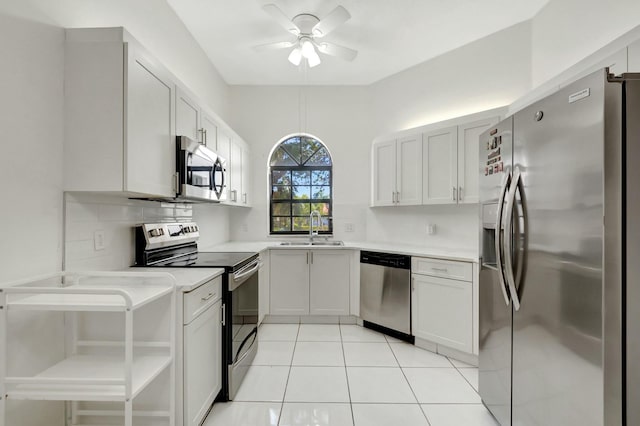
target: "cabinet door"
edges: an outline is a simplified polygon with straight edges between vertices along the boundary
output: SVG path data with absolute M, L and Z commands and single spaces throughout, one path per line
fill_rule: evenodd
M 221 388 L 222 349 L 221 310 L 221 302 L 218 301 L 184 328 L 184 424 L 190 426 L 196 426 L 200 424 Z
M 218 153 L 217 146 L 217 130 L 218 126 L 215 120 L 204 112 L 201 112 L 200 119 L 201 119 L 200 124 L 203 131 L 204 144 L 210 149 Z
M 458 203 L 478 203 L 479 199 L 479 175 L 480 171 L 479 156 L 479 140 L 480 134 L 499 121 L 499 117 L 493 117 L 487 119 L 458 126 L 458 175 L 457 179 L 458 183 L 458 194 L 457 192 Z
M 229 201 L 233 204 L 242 204 L 242 147 L 237 143 L 235 143 L 232 139 L 230 145 L 231 150 L 228 165 L 229 175 L 230 194 Z
M 191 98 L 181 89 L 177 86 L 176 93 L 176 136 L 186 136 L 193 140 L 204 143 L 204 136 L 200 126 L 200 108 L 196 102 Z
M 270 255 L 270 314 L 275 315 L 309 315 L 309 251 L 305 250 L 271 250 Z
M 396 186 L 396 141 L 375 142 L 372 147 L 372 206 L 387 206 L 394 205 Z
M 398 205 L 418 205 L 422 203 L 422 139 L 421 135 L 411 135 L 413 136 L 403 138 L 397 140 L 397 157 L 396 180 L 396 188 L 398 193 L 396 201 Z
M 414 336 L 420 338 L 462 351 L 471 353 L 473 349 L 472 344 L 473 333 L 472 316 L 472 283 L 460 281 L 415 274 L 412 277 L 412 327 Z
M 173 176 L 175 172 L 175 140 L 173 131 L 175 86 L 165 70 L 129 43 L 127 49 L 126 117 L 125 158 L 125 191 L 161 196 L 175 196 Z
M 240 200 L 243 205 L 248 206 L 251 204 L 250 192 L 250 181 L 251 160 L 250 151 L 244 148 L 242 150 L 241 172 L 242 192 Z
M 457 126 L 431 131 L 423 134 L 423 204 L 445 204 L 456 203 L 457 181 Z
M 350 257 L 350 252 L 343 250 L 312 250 L 310 260 L 310 315 L 349 315 Z

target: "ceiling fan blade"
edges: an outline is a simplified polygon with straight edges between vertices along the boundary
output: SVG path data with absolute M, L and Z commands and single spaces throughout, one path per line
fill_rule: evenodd
M 280 25 L 286 30 L 291 33 L 295 35 L 300 34 L 300 30 L 298 26 L 289 19 L 279 7 L 274 4 L 268 4 L 263 6 L 263 10 L 267 13 Z
M 341 58 L 348 61 L 352 61 L 358 56 L 358 51 L 345 47 L 331 43 L 326 42 L 322 41 L 317 43 L 318 50 L 323 53 Z
M 281 42 L 276 42 L 253 46 L 253 50 L 259 52 L 275 50 L 282 49 L 284 49 L 295 46 L 297 42 L 293 42 L 283 41 Z
M 315 25 L 312 30 L 312 34 L 316 37 L 323 37 L 345 22 L 351 18 L 351 16 L 345 8 L 341 6 L 337 6 L 337 7 Z

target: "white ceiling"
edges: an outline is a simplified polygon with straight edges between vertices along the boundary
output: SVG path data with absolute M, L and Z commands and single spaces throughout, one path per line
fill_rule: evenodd
M 520 22 L 531 19 L 549 0 L 261 0 L 166 0 L 203 48 L 228 84 L 235 85 L 284 85 L 307 84 L 334 85 L 367 85 Z M 269 3 L 275 3 L 291 18 L 300 13 L 310 13 L 322 18 L 338 5 L 344 6 L 353 17 L 327 36 L 324 40 L 359 50 L 358 56 L 352 63 L 321 54 L 322 64 L 306 71 L 289 63 L 287 57 L 291 49 L 255 53 L 251 46 L 280 41 L 292 41 L 296 38 L 284 30 L 260 7 Z

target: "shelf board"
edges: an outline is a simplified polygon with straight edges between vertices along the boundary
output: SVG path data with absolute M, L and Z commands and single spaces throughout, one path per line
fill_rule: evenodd
M 84 294 L 79 294 L 83 289 L 121 290 L 127 293 L 132 300 L 132 309 L 134 310 L 174 291 L 173 287 L 153 285 L 137 286 L 109 285 L 75 285 L 62 288 L 70 291 L 66 293 L 49 293 L 18 295 L 11 295 L 7 303 L 8 310 L 63 311 L 120 312 L 126 310 L 125 300 L 122 296 L 114 294 L 100 295 L 90 293 Z
M 125 385 L 60 384 L 30 383 L 28 384 L 7 384 L 7 399 L 80 401 L 125 401 Z M 34 378 L 67 380 L 92 378 L 98 380 L 109 379 L 124 380 L 124 356 L 82 355 L 76 355 L 66 359 L 35 376 Z M 171 356 L 135 356 L 132 369 L 132 399 L 171 364 Z

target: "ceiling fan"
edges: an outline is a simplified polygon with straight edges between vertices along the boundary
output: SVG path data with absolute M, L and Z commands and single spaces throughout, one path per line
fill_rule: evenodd
M 270 15 L 286 30 L 298 38 L 294 41 L 285 41 L 265 44 L 253 47 L 257 51 L 267 51 L 294 47 L 287 60 L 298 67 L 303 57 L 307 60 L 309 67 L 316 67 L 321 61 L 318 52 L 351 61 L 355 59 L 358 51 L 322 40 L 323 37 L 351 18 L 349 13 L 343 6 L 338 6 L 322 19 L 308 13 L 299 14 L 290 19 L 285 14 L 279 7 L 274 4 L 263 5 L 263 10 Z

